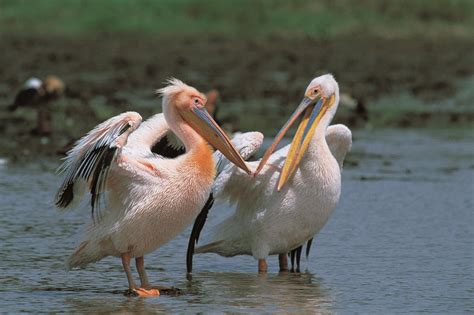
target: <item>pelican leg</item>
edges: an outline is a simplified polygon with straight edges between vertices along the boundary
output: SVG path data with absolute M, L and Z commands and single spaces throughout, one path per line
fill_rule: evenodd
M 136 267 L 139 274 L 141 284 L 140 288 L 151 292 L 156 292 L 158 293 L 154 295 L 160 295 L 160 291 L 176 291 L 179 289 L 172 288 L 165 286 L 151 286 L 148 279 L 145 269 L 144 264 L 144 257 L 142 256 L 135 259 L 136 263 Z
M 121 255 L 121 256 L 123 268 L 126 274 L 129 286 L 129 290 L 134 290 L 136 287 L 136 285 L 133 279 L 133 278 L 130 265 L 131 258 L 129 254 L 127 253 L 125 253 Z
M 290 252 L 291 260 L 291 268 L 290 272 L 293 272 L 300 273 L 300 262 L 302 250 L 302 245 L 297 248 L 293 250 Z M 295 266 L 295 259 L 296 261 L 296 269 Z
M 261 273 L 266 273 L 267 271 L 267 264 L 265 259 L 259 259 L 258 262 L 258 272 Z
M 289 255 L 290 255 L 291 263 L 291 267 L 290 272 L 295 272 L 295 263 L 296 249 L 294 250 L 292 250 Z
M 289 271 L 288 266 L 288 259 L 286 254 L 279 254 L 278 259 L 279 257 L 279 262 L 280 272 L 287 272 Z
M 146 272 L 144 266 L 144 257 L 143 256 L 135 258 L 136 266 L 139 275 L 140 281 L 140 287 L 143 288 L 149 288 L 150 286 Z
M 296 249 L 296 271 L 294 272 L 299 273 L 300 273 L 300 262 L 302 250 L 303 246 L 302 245 Z
M 125 293 L 128 295 L 134 294 L 138 296 L 143 297 L 159 296 L 159 291 L 155 289 L 148 290 L 142 287 L 138 288 L 137 287 L 133 278 L 130 265 L 131 257 L 129 253 L 125 253 L 121 255 L 123 267 L 126 274 L 129 286 L 129 290 Z M 147 281 L 146 275 L 144 272 L 144 266 L 143 257 L 141 261 L 142 263 L 142 268 L 139 272 L 141 282 L 144 279 Z M 137 262 L 137 270 L 139 270 Z M 145 276 L 143 279 L 143 273 Z

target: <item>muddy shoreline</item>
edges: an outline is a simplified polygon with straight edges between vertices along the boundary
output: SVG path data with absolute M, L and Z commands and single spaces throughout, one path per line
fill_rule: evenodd
M 256 40 L 233 39 L 220 37 L 196 38 L 187 37 L 173 38 L 143 37 L 130 35 L 81 38 L 50 37 L 46 35 L 31 37 L 2 36 L 0 64 L 0 132 L 4 135 L 0 151 L 1 155 L 9 155 L 20 147 L 29 151 L 50 154 L 66 144 L 70 139 L 78 137 L 100 121 L 125 110 L 135 110 L 147 116 L 160 111 L 160 105 L 153 93 L 165 79 L 172 76 L 180 78 L 204 91 L 215 87 L 221 92 L 221 118 L 233 129 L 257 128 L 256 121 L 261 118 L 266 121 L 262 128 L 269 134 L 282 123 L 300 96 L 309 79 L 324 72 L 332 72 L 340 83 L 341 91 L 350 95 L 365 108 L 365 113 L 352 109 L 340 110 L 337 120 L 355 127 L 363 126 L 381 114 L 374 107 L 375 101 L 385 95 L 407 93 L 426 103 L 426 110 L 416 113 L 408 119 L 402 115 L 391 122 L 394 127 L 418 127 L 429 126 L 431 122 L 457 126 L 474 122 L 474 114 L 460 112 L 455 109 L 446 115 L 438 115 L 438 110 L 430 110 L 429 103 L 452 97 L 458 93 L 457 82 L 474 75 L 474 55 L 467 52 L 474 51 L 474 41 L 451 38 L 437 41 L 422 39 L 385 39 L 369 37 L 346 37 L 323 41 L 310 38 L 294 38 L 274 37 Z M 65 97 L 54 105 L 53 123 L 55 132 L 50 137 L 37 138 L 29 133 L 35 120 L 35 111 L 28 108 L 11 114 L 4 109 L 12 102 L 16 92 L 27 78 L 33 76 L 42 77 L 52 73 L 62 78 L 68 87 Z M 18 139 L 13 142 L 5 139 Z

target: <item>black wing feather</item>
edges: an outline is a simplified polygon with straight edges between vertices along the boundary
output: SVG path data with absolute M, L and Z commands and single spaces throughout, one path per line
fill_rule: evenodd
M 200 234 L 206 222 L 209 211 L 214 203 L 214 198 L 212 193 L 211 193 L 206 203 L 197 217 L 194 223 L 188 244 L 186 259 L 187 272 L 188 276 L 192 273 L 193 257 L 195 246 L 198 242 Z
M 91 199 L 92 217 L 94 220 L 94 214 L 96 214 L 96 219 L 100 221 L 100 204 L 101 192 L 105 191 L 105 186 L 108 174 L 110 167 L 109 167 L 117 152 L 117 148 L 113 147 L 103 151 L 100 155 L 99 161 L 97 166 L 95 169 L 91 184 Z
M 152 147 L 151 151 L 160 155 L 167 158 L 174 158 L 181 155 L 185 153 L 185 149 L 184 147 L 180 148 L 176 148 L 170 145 L 170 143 L 167 135 L 162 138 Z
M 120 147 L 116 140 L 133 126 L 126 118 L 117 123 L 95 140 L 90 147 L 86 147 L 85 151 L 79 154 L 77 160 L 69 160 L 66 165 L 70 164 L 64 168 L 67 172 L 65 179 L 57 194 L 55 203 L 58 208 L 65 208 L 70 205 L 74 198 L 74 186 L 77 180 L 81 179 L 88 183 L 91 196 L 92 219 L 95 221 L 100 219 L 100 203 L 105 187 L 111 164 L 118 154 Z M 82 138 L 70 152 L 68 158 L 73 159 L 77 152 L 81 148 L 82 142 L 87 143 L 91 137 L 95 136 L 93 132 Z M 141 120 L 141 117 L 134 119 Z

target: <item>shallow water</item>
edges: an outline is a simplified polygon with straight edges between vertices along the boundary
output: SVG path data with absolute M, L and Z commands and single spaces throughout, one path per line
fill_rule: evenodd
M 0 308 L 2 312 L 198 312 L 240 312 L 383 313 L 390 312 L 466 313 L 474 312 L 474 205 L 474 134 L 467 132 L 385 131 L 355 132 L 353 149 L 343 174 L 343 191 L 340 203 L 329 222 L 315 240 L 309 260 L 303 263 L 304 273 L 279 275 L 277 257 L 270 257 L 268 275 L 258 275 L 256 261 L 250 257 L 221 258 L 212 254 L 195 256 L 194 279 L 189 283 L 185 277 L 185 254 L 189 230 L 145 258 L 147 269 L 153 283 L 178 287 L 185 291 L 184 295 L 144 299 L 124 297 L 121 293 L 127 288 L 119 259 L 109 257 L 85 270 L 65 272 L 62 263 L 75 246 L 74 235 L 89 218 L 87 210 L 60 214 L 52 206 L 52 199 L 60 180 L 54 173 L 57 161 L 40 161 L 36 163 L 0 165 L 0 237 L 2 257 L 0 261 Z

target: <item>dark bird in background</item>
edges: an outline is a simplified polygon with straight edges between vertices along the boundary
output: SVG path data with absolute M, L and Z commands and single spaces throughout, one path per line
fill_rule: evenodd
M 28 79 L 21 90 L 17 94 L 13 103 L 8 106 L 8 110 L 13 111 L 17 110 L 19 108 L 31 108 L 37 110 L 37 122 L 36 127 L 32 131 L 33 134 L 42 135 L 49 135 L 52 131 L 51 103 L 64 95 L 65 89 L 65 85 L 63 81 L 57 77 L 49 74 L 43 81 L 37 78 L 32 78 Z
M 174 134 L 169 133 L 164 137 L 157 143 L 152 147 L 152 152 L 157 153 L 165 157 L 172 158 L 176 157 L 185 153 L 185 149 L 181 142 L 176 137 Z M 218 108 L 216 104 L 219 97 L 219 92 L 214 89 L 206 93 L 207 101 L 205 105 L 206 109 L 217 123 L 220 124 L 220 122 L 217 116 L 217 110 Z

